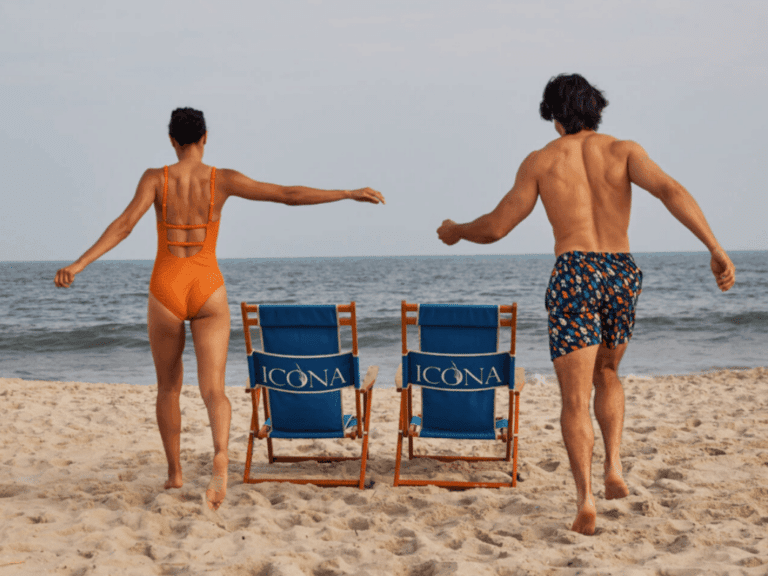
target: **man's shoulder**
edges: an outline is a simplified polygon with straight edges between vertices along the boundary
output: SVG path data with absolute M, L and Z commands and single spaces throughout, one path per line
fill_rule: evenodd
M 610 135 L 604 134 L 596 134 L 596 136 L 600 136 L 602 143 L 611 148 L 615 152 L 628 153 L 639 150 L 643 150 L 642 146 L 633 140 L 627 139 L 620 139 Z
M 630 150 L 634 148 L 639 147 L 638 143 L 632 140 L 626 139 L 619 139 L 615 137 L 607 135 L 602 135 L 607 138 L 606 142 L 614 148 L 619 149 L 623 149 Z
M 608 134 L 594 132 L 588 136 L 588 139 L 584 141 L 604 149 L 608 149 L 614 153 L 627 153 L 642 148 L 638 143 L 632 140 L 623 140 Z M 574 142 L 561 137 L 551 141 L 539 151 L 544 156 L 552 155 L 554 156 L 566 151 L 569 147 L 573 146 Z
M 529 164 L 533 167 L 534 165 L 541 169 L 555 161 L 564 152 L 564 145 L 560 138 L 558 138 L 551 141 L 541 148 L 533 151 L 527 156 L 524 162 Z
M 539 150 L 535 150 L 529 153 L 522 162 L 520 166 L 520 171 L 532 176 L 536 176 L 542 169 L 547 161 L 545 151 L 546 147 Z

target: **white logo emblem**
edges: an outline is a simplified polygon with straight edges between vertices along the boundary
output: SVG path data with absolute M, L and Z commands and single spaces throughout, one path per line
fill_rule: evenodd
M 480 367 L 478 371 L 473 372 L 466 368 L 461 371 L 452 360 L 452 367 L 442 369 L 435 366 L 428 366 L 424 368 L 420 365 L 416 364 L 416 384 L 430 384 L 435 385 L 441 382 L 447 386 L 459 386 L 463 382 L 465 386 L 470 386 L 470 379 L 482 386 L 494 385 L 503 383 L 495 367 L 492 366 L 486 376 L 484 367 Z M 490 384 L 494 380 L 497 384 Z
M 306 388 L 313 389 L 319 384 L 326 388 L 335 386 L 338 380 L 342 386 L 347 383 L 340 369 L 336 367 L 329 379 L 329 370 L 325 368 L 322 372 L 322 377 L 312 370 L 308 370 L 304 371 L 297 362 L 295 370 L 287 370 L 279 368 L 268 368 L 262 365 L 262 382 L 274 385 L 280 387 L 289 387 L 293 389 L 302 389 Z

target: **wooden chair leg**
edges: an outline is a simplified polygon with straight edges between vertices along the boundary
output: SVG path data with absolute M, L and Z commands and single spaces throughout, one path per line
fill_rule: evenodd
M 512 486 L 516 488 L 517 482 L 518 449 L 519 414 L 520 393 L 516 391 L 514 395 L 515 399 L 515 411 L 513 437 L 513 473 Z
M 408 437 L 408 442 L 409 460 L 412 460 L 414 456 L 413 447 L 413 436 L 408 433 L 409 427 L 413 417 L 413 409 L 412 392 L 412 388 L 408 387 L 407 412 L 407 416 L 404 428 L 404 430 Z
M 260 396 L 260 388 L 250 390 L 252 398 L 252 415 L 251 424 L 249 432 L 249 437 L 244 474 L 244 483 L 248 482 L 250 475 L 250 470 L 252 459 L 254 441 L 254 437 L 258 430 L 259 423 L 258 414 L 258 408 Z
M 513 390 L 509 390 L 509 404 L 508 415 L 507 422 L 508 420 L 506 439 L 506 461 L 509 462 L 511 458 L 512 446 L 512 442 L 511 440 L 513 423 L 514 413 L 514 402 L 515 400 Z
M 405 433 L 407 422 L 406 418 L 407 414 L 407 409 L 406 390 L 400 390 L 401 398 L 400 406 L 399 425 L 396 454 L 396 459 L 393 485 L 398 487 L 399 483 L 401 462 L 402 458 L 403 442 L 403 437 Z
M 359 390 L 355 390 L 355 398 L 356 412 L 358 424 L 357 429 L 357 434 L 358 438 L 362 438 L 363 434 L 362 429 L 363 425 L 363 421 L 361 407 L 361 393 Z M 363 404 L 365 401 L 365 392 L 363 395 Z
M 269 397 L 269 393 L 266 388 L 264 391 L 264 412 L 265 424 L 270 418 Z M 274 453 L 272 438 L 267 437 L 268 463 L 273 464 L 276 460 Z
M 369 432 L 370 417 L 372 401 L 372 389 L 365 393 L 364 423 L 358 426 L 358 430 L 362 429 L 362 442 L 361 465 L 359 488 L 362 491 L 365 487 L 365 478 L 368 452 Z

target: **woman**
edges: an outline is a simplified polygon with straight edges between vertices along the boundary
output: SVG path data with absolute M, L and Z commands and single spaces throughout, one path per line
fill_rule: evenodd
M 367 188 L 352 190 L 324 190 L 294 186 L 289 187 L 257 182 L 233 170 L 218 170 L 202 163 L 207 134 L 203 113 L 190 108 L 173 110 L 169 127 L 170 140 L 178 158 L 178 163 L 159 169 L 148 169 L 141 178 L 134 197 L 124 212 L 109 226 L 96 243 L 71 265 L 57 271 L 55 283 L 59 287 L 69 287 L 78 273 L 126 238 L 143 215 L 154 204 L 158 229 L 158 251 L 150 283 L 147 316 L 149 339 L 157 375 L 158 391 L 156 409 L 158 424 L 168 462 L 168 478 L 164 488 L 179 488 L 183 483 L 180 456 L 181 417 L 179 403 L 183 376 L 182 353 L 185 343 L 184 321 L 189 320 L 197 359 L 200 390 L 208 412 L 214 443 L 213 473 L 206 494 L 209 508 L 218 509 L 226 494 L 231 407 L 225 392 L 225 370 L 230 330 L 230 318 L 225 285 L 216 261 L 215 247 L 223 205 L 230 196 L 295 205 L 317 204 L 347 199 L 376 204 L 385 202 L 380 192 Z

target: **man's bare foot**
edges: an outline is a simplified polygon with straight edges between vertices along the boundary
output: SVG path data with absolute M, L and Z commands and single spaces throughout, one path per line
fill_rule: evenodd
M 593 499 L 589 497 L 578 506 L 578 511 L 577 516 L 570 530 L 586 535 L 592 535 L 595 533 L 596 517 L 596 507 Z
M 629 490 L 623 478 L 621 467 L 615 465 L 611 467 L 606 465 L 604 478 L 605 482 L 605 498 L 608 500 L 624 498 L 629 495 Z
M 217 454 L 213 460 L 213 467 L 212 476 L 206 491 L 206 499 L 208 507 L 213 510 L 218 510 L 222 503 L 226 495 L 228 475 L 228 458 L 226 454 Z
M 164 486 L 164 490 L 165 489 L 179 488 L 183 486 L 183 480 L 181 472 L 175 473 L 169 473 L 168 478 Z

